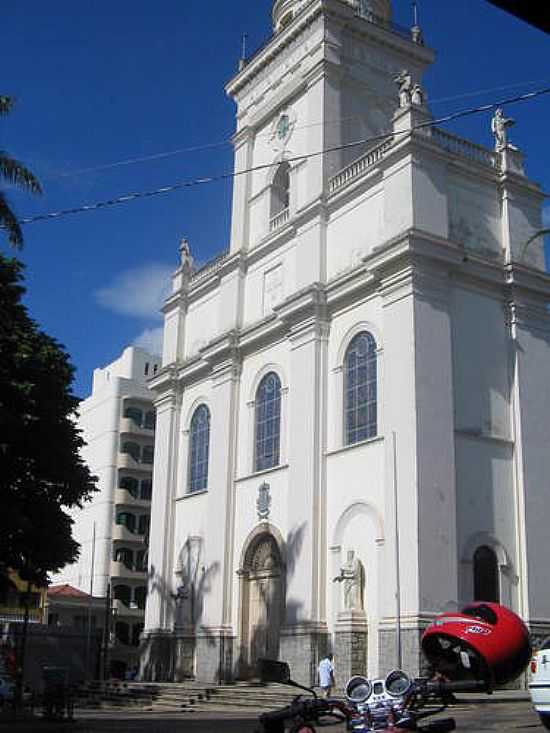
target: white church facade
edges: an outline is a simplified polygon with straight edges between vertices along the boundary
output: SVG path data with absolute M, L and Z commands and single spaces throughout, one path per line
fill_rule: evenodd
M 333 649 L 340 679 L 357 672 L 382 673 L 400 662 L 414 674 L 420 667 L 419 634 L 435 613 L 476 597 L 499 600 L 519 612 L 536 634 L 550 631 L 550 567 L 543 557 L 548 541 L 550 391 L 547 384 L 550 361 L 550 279 L 545 273 L 541 238 L 525 245 L 541 227 L 542 193 L 525 175 L 521 153 L 507 141 L 508 119 L 495 116 L 496 150 L 486 149 L 431 126 L 422 85 L 423 72 L 435 59 L 416 26 L 406 33 L 392 25 L 390 0 L 277 0 L 273 7 L 274 36 L 231 79 L 226 90 L 236 104 L 235 171 L 233 205 L 230 249 L 204 268 L 194 272 L 186 242 L 165 309 L 163 366 L 151 381 L 157 412 L 147 603 L 140 674 L 148 679 L 224 680 L 252 674 L 257 657 L 268 656 L 288 660 L 296 679 L 312 682 L 320 656 Z

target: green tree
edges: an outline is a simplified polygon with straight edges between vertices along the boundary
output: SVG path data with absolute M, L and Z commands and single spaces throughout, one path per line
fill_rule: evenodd
M 95 480 L 78 452 L 84 443 L 75 421 L 78 400 L 71 393 L 74 370 L 64 349 L 52 338 L 45 334 L 29 316 L 21 300 L 24 290 L 21 284 L 23 266 L 17 260 L 0 256 L 0 404 L 0 575 L 10 567 L 20 572 L 23 577 L 34 582 L 46 582 L 49 572 L 55 572 L 78 557 L 79 545 L 72 537 L 72 520 L 66 509 L 82 506 L 95 489 Z
M 42 189 L 38 179 L 20 162 L 13 158 L 5 151 L 0 149 L 0 178 L 9 184 L 21 187 L 35 194 L 41 193 Z M 6 194 L 0 189 L 0 226 L 7 231 L 9 243 L 17 250 L 23 246 L 23 237 L 20 225 L 17 218 L 9 204 Z M 4 116 L 10 113 L 15 105 L 12 97 L 0 95 L 0 116 Z

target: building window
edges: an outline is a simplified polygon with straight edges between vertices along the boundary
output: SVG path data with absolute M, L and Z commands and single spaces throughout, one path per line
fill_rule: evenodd
M 136 553 L 136 564 L 135 569 L 139 572 L 146 572 L 147 570 L 148 558 L 148 554 L 147 550 L 141 550 Z
M 143 414 L 141 409 L 131 406 L 127 406 L 124 411 L 124 418 L 131 420 L 137 427 L 141 427 L 143 418 Z
M 189 469 L 188 490 L 190 493 L 207 489 L 208 485 L 209 453 L 210 421 L 210 413 L 207 405 L 200 405 L 195 411 L 191 420 L 190 433 Z
M 131 588 L 126 585 L 118 585 L 114 587 L 113 594 L 115 599 L 119 600 L 129 607 L 131 602 Z
M 117 622 L 115 625 L 115 634 L 116 640 L 122 644 L 127 645 L 130 643 L 130 629 L 129 624 L 122 622 Z
M 152 464 L 154 460 L 154 446 L 148 445 L 143 447 L 142 456 L 142 462 L 145 464 Z
M 134 498 L 138 498 L 139 488 L 139 482 L 136 478 L 128 476 L 121 476 L 119 482 L 119 487 L 127 491 Z
M 144 425 L 145 429 L 154 430 L 155 428 L 156 416 L 154 411 L 149 411 L 145 414 Z
M 132 637 L 132 644 L 134 647 L 138 647 L 140 643 L 140 637 L 144 629 L 144 623 L 133 624 Z
M 117 548 L 115 552 L 114 558 L 116 562 L 119 562 L 125 566 L 129 570 L 133 570 L 133 551 L 127 548 Z
M 354 337 L 346 352 L 344 363 L 344 400 L 345 442 L 350 445 L 377 435 L 377 351 L 376 343 L 372 335 L 366 331 Z
M 131 456 L 135 462 L 139 462 L 141 453 L 140 451 L 140 447 L 137 443 L 133 442 L 124 442 L 121 451 L 123 454 L 127 454 Z
M 140 496 L 141 500 L 147 501 L 151 501 L 152 497 L 152 479 L 144 479 L 141 483 L 141 491 Z
M 135 601 L 138 609 L 143 610 L 145 609 L 146 601 L 147 591 L 146 587 L 140 587 L 135 587 L 134 595 Z
M 127 512 L 121 511 L 116 513 L 116 524 L 119 525 L 125 526 L 127 530 L 131 532 L 135 532 L 136 526 L 136 518 L 134 514 Z
M 475 551 L 473 561 L 474 585 L 474 600 L 500 603 L 498 562 L 494 550 L 487 546 L 481 546 Z
M 289 208 L 290 198 L 290 167 L 289 163 L 285 161 L 280 164 L 274 176 L 271 188 L 271 194 L 270 217 L 272 219 L 284 211 Z
M 139 517 L 138 528 L 138 533 L 142 535 L 146 535 L 149 531 L 150 521 L 150 515 L 142 515 Z
M 275 373 L 271 372 L 263 378 L 257 390 L 255 404 L 255 458 L 254 465 L 256 471 L 264 470 L 278 465 L 280 458 L 280 430 L 281 408 L 281 384 L 279 378 Z

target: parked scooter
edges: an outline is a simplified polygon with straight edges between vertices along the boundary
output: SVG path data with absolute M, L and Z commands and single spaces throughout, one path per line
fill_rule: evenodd
M 288 707 L 260 715 L 260 733 L 283 733 L 288 729 L 290 733 L 315 733 L 315 726 L 330 719 L 345 722 L 348 730 L 360 733 L 384 732 L 388 733 L 406 730 L 428 733 L 445 733 L 457 727 L 454 718 L 439 718 L 424 724 L 426 718 L 444 713 L 453 692 L 491 692 L 497 686 L 517 678 L 526 667 L 532 652 L 528 630 L 518 616 L 508 609 L 494 603 L 475 603 L 467 606 L 460 613 L 439 615 L 423 634 L 422 649 L 434 672 L 434 677 L 413 679 L 402 670 L 394 670 L 384 678 L 371 680 L 363 676 L 353 676 L 345 686 L 345 698 L 318 698 L 314 689 L 302 686 L 291 679 L 288 663 L 260 659 L 259 671 L 263 680 L 291 685 L 309 692 L 311 697 L 297 696 Z

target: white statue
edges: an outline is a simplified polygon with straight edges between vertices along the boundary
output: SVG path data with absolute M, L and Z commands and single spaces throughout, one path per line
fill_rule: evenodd
M 419 83 L 415 83 L 412 89 L 411 96 L 411 104 L 419 106 L 423 106 L 425 102 L 425 93 L 422 87 Z
M 188 240 L 186 238 L 182 238 L 180 242 L 179 248 L 180 254 L 180 262 L 182 268 L 186 274 L 191 274 L 193 270 L 193 257 L 192 257 Z
M 510 118 L 506 118 L 502 109 L 498 108 L 493 116 L 491 124 L 491 129 L 495 139 L 495 148 L 498 153 L 509 146 L 507 129 L 515 124 L 514 120 Z
M 364 610 L 364 578 L 365 578 L 363 566 L 360 560 L 356 558 L 354 550 L 349 550 L 347 554 L 347 561 L 341 568 L 340 575 L 334 578 L 334 582 L 342 582 L 344 585 L 344 609 L 348 611 L 351 610 L 360 611 Z
M 394 79 L 398 87 L 399 93 L 399 107 L 404 108 L 410 106 L 412 99 L 413 84 L 411 74 L 406 70 L 402 70 Z

